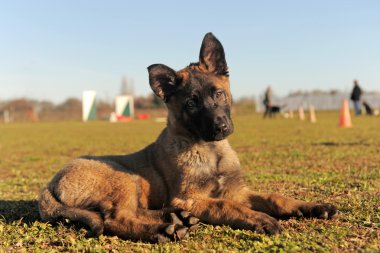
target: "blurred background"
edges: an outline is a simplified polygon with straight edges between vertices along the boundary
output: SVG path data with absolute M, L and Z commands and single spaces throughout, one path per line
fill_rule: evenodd
M 76 120 L 96 119 L 116 121 L 164 115 L 163 105 L 151 92 L 148 81 L 147 66 L 156 63 L 163 63 L 174 69 L 180 69 L 197 60 L 202 39 L 205 33 L 212 32 L 223 44 L 230 71 L 231 87 L 236 110 L 251 112 L 264 112 L 264 91 L 270 86 L 272 90 L 272 101 L 284 114 L 311 105 L 317 110 L 340 110 L 343 98 L 350 99 L 354 80 L 358 80 L 362 92 L 361 101 L 365 101 L 375 112 L 380 106 L 380 1 L 368 0 L 304 1 L 300 0 L 282 1 L 119 1 L 49 1 L 45 0 L 27 1 L 3 1 L 0 10 L 0 122 Z

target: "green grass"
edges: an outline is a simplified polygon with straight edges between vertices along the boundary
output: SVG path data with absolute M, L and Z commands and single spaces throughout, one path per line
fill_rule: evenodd
M 335 252 L 359 251 L 375 252 L 380 250 L 380 117 L 367 117 L 353 118 L 353 129 L 341 129 L 337 126 L 339 117 L 338 112 L 317 113 L 318 122 L 314 124 L 304 121 L 285 119 L 278 117 L 271 120 L 263 120 L 260 115 L 244 115 L 234 117 L 235 132 L 230 138 L 231 144 L 238 153 L 247 182 L 253 189 L 261 191 L 277 192 L 303 200 L 323 200 L 336 204 L 340 211 L 339 218 L 329 221 L 312 219 L 280 221 L 285 230 L 281 235 L 275 236 L 260 235 L 250 231 L 233 230 L 226 226 L 212 226 L 203 224 L 184 241 L 164 244 L 154 244 L 126 241 L 113 237 L 85 238 L 85 229 L 79 229 L 67 224 L 52 225 L 40 222 L 36 202 L 39 191 L 66 162 L 77 156 L 88 154 L 96 155 L 129 153 L 138 150 L 153 141 L 165 125 L 152 121 L 136 121 L 124 124 L 112 124 L 104 122 L 83 123 L 77 122 L 16 124 L 0 125 L 0 251 L 50 252 L 75 251 L 104 252 L 185 252 L 253 251 L 258 252 Z

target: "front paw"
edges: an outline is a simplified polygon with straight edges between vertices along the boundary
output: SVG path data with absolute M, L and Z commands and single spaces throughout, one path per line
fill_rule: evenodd
M 154 242 L 164 243 L 170 241 L 178 241 L 184 239 L 189 232 L 194 231 L 198 228 L 199 223 L 199 219 L 194 216 L 189 212 L 185 210 L 181 209 L 173 209 L 169 211 L 171 212 L 165 213 L 165 217 L 168 223 L 164 224 L 159 234 L 155 235 L 153 238 Z
M 274 235 L 278 234 L 282 232 L 282 228 L 278 221 L 274 218 L 264 213 L 258 213 L 251 219 L 252 223 L 252 230 L 258 233 L 266 234 L 270 235 Z
M 167 223 L 169 224 L 164 224 L 159 233 L 153 237 L 153 242 L 165 243 L 171 241 L 178 241 L 183 239 L 187 235 L 189 228 L 186 227 L 182 225 Z
M 185 210 L 179 209 L 178 210 L 174 210 L 171 212 L 166 214 L 166 220 L 171 223 L 175 224 L 182 225 L 189 228 L 189 231 L 193 231 L 196 230 L 199 224 L 199 219 L 194 216 L 189 212 Z
M 314 203 L 307 206 L 300 207 L 297 217 L 306 217 L 324 219 L 332 219 L 336 217 L 337 215 L 337 208 L 333 205 L 329 203 Z

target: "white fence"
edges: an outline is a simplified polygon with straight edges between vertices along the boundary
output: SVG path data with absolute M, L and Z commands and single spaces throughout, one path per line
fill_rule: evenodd
M 299 95 L 295 95 L 283 97 L 275 97 L 273 100 L 273 104 L 276 105 L 281 106 L 283 111 L 296 110 L 300 107 L 306 108 L 310 105 L 314 106 L 316 110 L 338 110 L 341 108 L 343 99 L 348 99 L 350 102 L 350 94 L 344 93 L 338 93 L 334 94 L 315 94 Z M 362 100 L 367 102 L 374 110 L 380 108 L 380 93 L 363 93 Z M 260 96 L 256 101 L 256 111 L 260 112 L 264 111 L 264 106 L 262 102 L 263 100 L 263 96 Z M 352 106 L 352 104 L 349 105 Z

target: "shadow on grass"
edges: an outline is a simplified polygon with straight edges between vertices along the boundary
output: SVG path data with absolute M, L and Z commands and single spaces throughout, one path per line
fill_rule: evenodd
M 35 221 L 40 220 L 38 209 L 38 202 L 35 200 L 0 200 L 0 219 L 8 223 L 22 219 L 26 223 L 30 224 Z
M 356 141 L 358 142 L 324 142 L 312 143 L 313 146 L 360 146 L 358 145 L 365 146 L 369 146 L 369 144 L 361 141 Z

